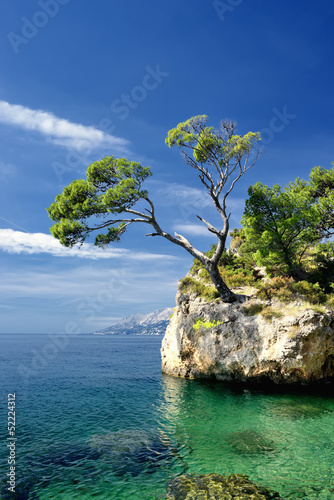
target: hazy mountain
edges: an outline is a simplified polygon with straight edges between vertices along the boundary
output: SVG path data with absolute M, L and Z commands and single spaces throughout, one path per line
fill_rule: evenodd
M 126 335 L 132 334 L 139 335 L 160 335 L 164 334 L 168 324 L 170 316 L 173 312 L 173 308 L 166 308 L 162 309 L 159 309 L 145 315 L 141 314 L 131 315 L 125 317 L 117 323 L 105 329 L 93 332 L 95 334 L 103 334 Z

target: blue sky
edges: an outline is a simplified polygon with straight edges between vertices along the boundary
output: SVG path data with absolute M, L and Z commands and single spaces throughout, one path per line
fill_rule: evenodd
M 0 332 L 24 332 L 49 333 L 77 331 L 88 332 L 106 327 L 126 315 L 173 305 L 178 280 L 185 275 L 192 262 L 191 256 L 164 239 L 144 237 L 147 228 L 137 227 L 127 233 L 122 241 L 103 252 L 88 243 L 84 248 L 68 250 L 51 237 L 46 209 L 65 185 L 84 175 L 88 164 L 107 155 L 126 157 L 151 166 L 153 174 L 146 186 L 156 205 L 157 217 L 164 229 L 182 233 L 200 249 L 207 250 L 214 241 L 195 217 L 197 212 L 217 222 L 194 172 L 183 164 L 178 152 L 168 148 L 164 142 L 168 130 L 194 115 L 207 114 L 211 125 L 218 127 L 222 118 L 237 120 L 239 133 L 262 131 L 264 154 L 236 187 L 230 199 L 232 227 L 239 225 L 248 186 L 258 181 L 270 185 L 277 183 L 284 185 L 297 177 L 307 178 L 314 164 L 330 168 L 334 155 L 333 86 L 334 66 L 333 1 L 187 0 L 147 1 L 125 0 L 121 2 L 78 0 L 10 0 L 0 18 L 0 129 L 1 139 L 0 162 L 0 296 Z

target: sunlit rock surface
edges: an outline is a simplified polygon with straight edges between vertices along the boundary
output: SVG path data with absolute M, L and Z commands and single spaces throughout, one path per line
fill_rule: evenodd
M 332 383 L 334 379 L 334 311 L 318 312 L 312 308 L 298 307 L 288 307 L 283 304 L 275 303 L 276 309 L 281 309 L 283 315 L 279 318 L 266 319 L 260 314 L 249 316 L 244 312 L 249 302 L 245 302 L 245 297 L 241 297 L 238 303 L 226 304 L 219 300 L 208 302 L 197 296 L 178 292 L 176 299 L 176 308 L 168 326 L 162 344 L 162 371 L 167 374 L 180 377 L 199 378 L 214 378 L 224 381 L 251 382 L 273 382 L 277 384 L 287 384 Z M 206 325 L 195 328 L 199 324 L 199 320 Z

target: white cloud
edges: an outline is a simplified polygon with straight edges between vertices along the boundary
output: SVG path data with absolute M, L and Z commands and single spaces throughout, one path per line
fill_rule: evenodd
M 209 237 L 213 237 L 212 233 L 208 231 L 207 227 L 205 225 L 195 224 L 190 224 L 184 223 L 186 224 L 178 224 L 174 225 L 174 229 L 175 231 L 184 235 L 201 236 Z
M 169 205 L 173 203 L 176 205 L 185 207 L 190 210 L 192 206 L 197 213 L 199 209 L 207 208 L 211 208 L 216 211 L 212 200 L 210 196 L 204 188 L 196 188 L 177 183 L 170 183 L 159 181 L 153 179 L 148 181 L 148 187 L 150 182 L 159 196 L 159 201 L 162 205 L 164 203 Z M 231 194 L 227 199 L 227 205 L 228 211 L 238 210 L 243 209 L 244 205 L 245 199 L 235 197 Z
M 103 250 L 91 244 L 85 243 L 80 247 L 67 248 L 61 245 L 60 242 L 50 235 L 42 233 L 29 233 L 20 231 L 16 231 L 12 229 L 0 229 L 0 250 L 14 254 L 35 254 L 46 253 L 58 257 L 78 257 L 92 259 L 96 259 L 125 258 L 131 260 L 145 261 L 155 259 L 173 259 L 174 257 L 166 255 L 141 252 L 135 252 L 133 253 L 126 249 L 120 248 L 110 248 Z
M 0 123 L 18 127 L 28 131 L 34 131 L 38 132 L 47 138 L 47 140 L 55 144 L 78 150 L 87 149 L 91 150 L 103 147 L 112 147 L 127 152 L 128 140 L 111 135 L 91 126 L 86 126 L 60 118 L 49 112 L 41 110 L 35 110 L 19 105 L 14 105 L 4 101 L 0 101 Z
M 4 162 L 0 160 L 0 179 L 3 180 L 7 180 L 7 179 L 15 176 L 17 172 L 17 167 L 11 164 L 7 163 Z
M 186 206 L 199 207 L 207 207 L 212 206 L 212 201 L 210 197 L 207 192 L 203 189 L 199 189 L 176 183 L 165 183 L 160 181 L 156 181 L 152 180 L 152 184 L 154 183 L 158 186 L 156 192 L 159 196 L 160 203 L 163 203 L 165 200 L 169 205 L 171 201 L 172 202 L 178 205 Z

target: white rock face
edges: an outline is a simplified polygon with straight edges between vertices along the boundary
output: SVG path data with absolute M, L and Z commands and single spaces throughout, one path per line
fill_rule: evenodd
M 162 344 L 162 371 L 167 374 L 181 377 L 198 378 L 214 377 L 223 381 L 258 382 L 271 381 L 278 384 L 325 382 L 334 382 L 334 314 L 329 310 L 325 313 L 316 312 L 312 309 L 292 308 L 288 315 L 267 321 L 262 315 L 248 316 L 243 312 L 248 303 L 225 304 L 220 301 L 208 303 L 201 298 L 178 292 L 176 299 L 177 306 L 167 328 Z M 199 318 L 206 322 L 215 322 L 216 326 L 202 327 L 196 331 L 193 326 Z M 283 312 L 284 305 L 275 304 L 276 309 L 281 307 Z

